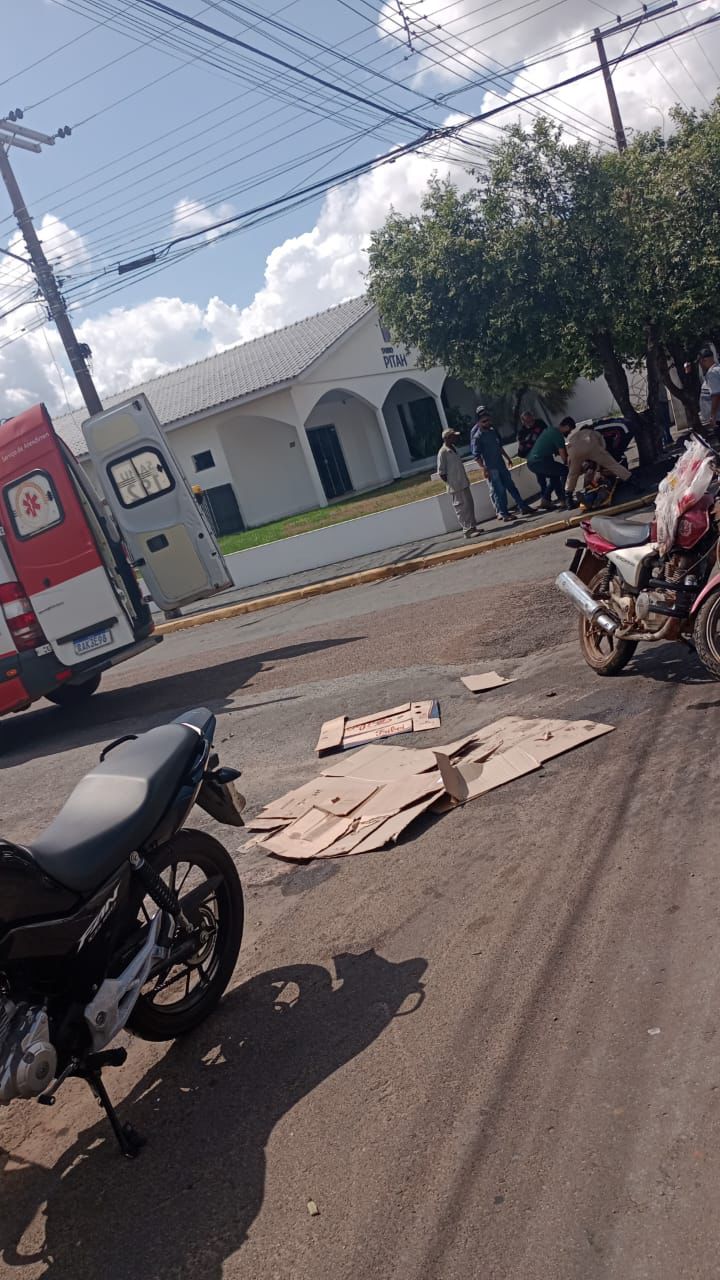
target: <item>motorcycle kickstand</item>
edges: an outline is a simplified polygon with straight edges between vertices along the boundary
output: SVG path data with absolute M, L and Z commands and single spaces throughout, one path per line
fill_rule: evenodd
M 110 1099 L 102 1079 L 102 1065 L 89 1061 L 74 1073 L 77 1077 L 86 1081 L 108 1118 L 121 1151 L 126 1158 L 135 1159 L 146 1144 L 146 1140 L 128 1122 L 122 1124 Z M 107 1062 L 108 1054 L 106 1058 L 106 1065 L 120 1065 L 119 1060 Z M 125 1052 L 121 1050 L 116 1054 Z M 97 1059 L 102 1055 L 96 1055 Z

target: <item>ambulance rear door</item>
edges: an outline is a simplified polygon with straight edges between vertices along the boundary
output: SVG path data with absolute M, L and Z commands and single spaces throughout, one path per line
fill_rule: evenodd
M 233 581 L 213 535 L 146 397 L 140 394 L 86 421 L 82 429 L 99 484 L 136 565 L 154 601 L 166 612 L 230 588 Z

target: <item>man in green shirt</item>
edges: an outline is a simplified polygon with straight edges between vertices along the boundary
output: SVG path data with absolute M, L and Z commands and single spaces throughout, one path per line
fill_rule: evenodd
M 566 444 L 565 437 L 558 428 L 549 425 L 541 434 L 531 449 L 527 459 L 527 467 L 537 478 L 539 482 L 546 481 L 549 496 L 547 510 L 551 507 L 550 499 L 554 492 L 561 504 L 566 507 L 565 484 L 568 473 Z

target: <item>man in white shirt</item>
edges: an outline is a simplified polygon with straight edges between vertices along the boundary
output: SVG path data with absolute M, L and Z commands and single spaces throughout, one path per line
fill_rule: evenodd
M 714 352 L 711 347 L 707 346 L 701 349 L 699 357 L 699 365 L 704 376 L 702 383 L 699 402 L 699 413 L 702 426 L 712 431 L 718 430 L 718 416 L 720 412 L 720 365 Z

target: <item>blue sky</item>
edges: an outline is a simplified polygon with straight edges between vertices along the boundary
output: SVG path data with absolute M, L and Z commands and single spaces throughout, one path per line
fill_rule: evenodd
M 268 223 L 211 244 L 204 235 L 208 222 L 242 211 L 375 156 L 462 112 L 475 112 L 593 64 L 592 27 L 612 20 L 615 10 L 603 0 L 389 0 L 384 7 L 375 0 L 167 0 L 175 7 L 324 77 L 334 88 L 324 89 L 155 11 L 142 0 L 26 0 L 5 7 L 0 58 L 0 114 L 21 106 L 26 125 L 50 132 L 69 124 L 74 134 L 38 155 L 13 150 L 13 164 L 49 255 L 60 271 L 79 334 L 93 348 L 95 376 L 101 389 L 115 390 L 361 293 L 368 233 L 381 224 L 391 203 L 406 213 L 416 208 L 433 171 L 469 184 L 468 161 L 481 164 L 498 131 L 487 126 L 460 142 L 400 160 Z M 32 297 L 32 282 L 0 256 L 0 417 L 40 398 L 55 406 L 77 398 L 61 347 Z M 615 75 L 627 127 L 668 127 L 668 110 L 676 100 L 701 107 L 716 93 L 720 32 L 717 28 L 632 63 Z M 604 147 L 613 145 L 602 79 L 597 76 L 542 102 L 572 135 Z M 117 277 L 115 264 L 167 243 L 175 234 L 201 229 L 197 251 L 185 259 L 173 254 L 162 273 Z M 642 28 L 641 37 L 649 40 L 720 9 L 720 0 L 703 0 Z M 22 250 L 0 187 L 0 244 Z M 366 95 L 372 103 L 349 102 L 337 88 Z M 609 53 L 620 53 L 628 38 L 610 38 Z M 502 77 L 501 68 L 531 66 Z
M 412 129 L 383 126 L 380 135 L 353 143 L 346 140 L 363 125 L 348 126 L 331 113 L 324 119 L 272 99 L 274 95 L 197 60 L 184 65 L 154 43 L 137 48 L 133 38 L 92 22 L 49 0 L 25 0 L 5 14 L 9 37 L 0 50 L 1 110 L 22 106 L 27 126 L 51 130 L 65 124 L 77 125 L 71 138 L 38 155 L 15 152 L 15 163 L 29 207 L 39 214 L 50 210 L 97 245 L 97 256 L 106 264 L 168 239 L 172 230 L 174 204 L 183 197 L 202 201 L 223 190 L 238 211 L 273 197 L 310 174 L 338 171 L 412 135 Z M 274 244 L 312 224 L 320 199 L 308 208 L 204 252 L 171 269 L 172 290 L 200 303 L 215 291 L 242 303 L 262 284 L 265 257 Z M 381 42 L 367 21 L 330 0 L 291 0 L 281 5 L 258 0 L 257 7 L 352 55 L 356 49 L 407 76 L 403 46 L 392 36 Z M 294 61 L 298 55 L 278 47 L 265 31 L 248 29 L 253 20 L 237 12 L 236 20 L 196 0 L 179 0 L 179 7 Z M 420 118 L 441 121 L 443 111 L 422 109 L 422 98 L 368 74 L 368 92 L 381 92 Z M 96 174 L 102 186 L 94 189 L 93 172 L 137 145 L 137 172 L 108 183 L 116 168 Z M 313 150 L 322 152 L 315 160 L 233 195 L 249 178 L 277 165 L 295 166 L 300 153 Z M 156 292 L 157 281 L 128 286 L 122 295 L 129 305 Z M 342 85 L 364 79 L 360 71 L 336 63 L 330 78 Z M 17 72 L 70 40 L 72 44 L 23 74 Z M 290 75 L 268 65 L 264 75 L 295 86 Z M 354 106 L 339 99 L 336 110 L 358 121 Z M 183 129 L 160 143 L 151 141 L 181 125 Z M 320 54 L 321 67 L 312 69 L 332 68 L 333 57 Z M 72 88 L 72 81 L 106 67 Z M 103 110 L 132 90 L 129 100 Z M 78 123 L 98 110 L 102 113 L 85 124 Z M 134 164 L 132 155 L 118 169 Z M 244 56 L 230 48 L 227 57 Z

